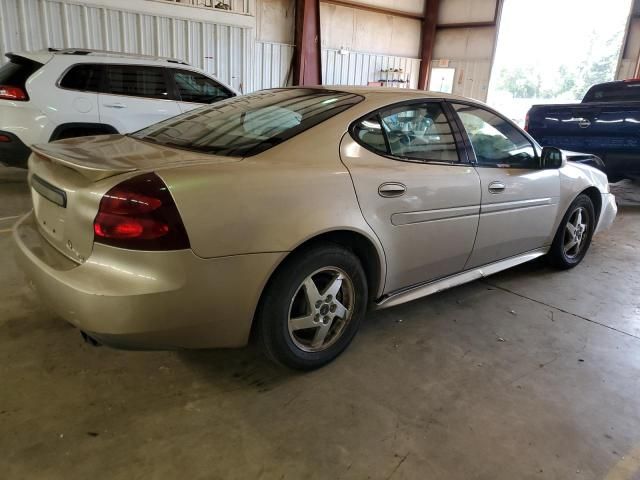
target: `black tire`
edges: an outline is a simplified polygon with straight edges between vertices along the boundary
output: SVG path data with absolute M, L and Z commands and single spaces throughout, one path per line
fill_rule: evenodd
M 575 267 L 581 262 L 589 248 L 595 227 L 595 211 L 593 203 L 589 197 L 584 194 L 580 194 L 572 203 L 565 214 L 559 226 L 553 241 L 548 257 L 552 264 L 560 269 L 569 269 Z M 586 215 L 586 226 L 580 234 L 580 241 L 578 246 L 571 249 L 567 250 L 567 246 L 574 240 L 568 226 L 569 222 L 573 226 L 578 211 Z
M 366 312 L 368 291 L 366 275 L 358 258 L 350 251 L 336 244 L 323 244 L 295 253 L 283 264 L 270 281 L 263 294 L 257 314 L 257 338 L 266 355 L 276 362 L 293 369 L 302 370 L 311 370 L 321 367 L 335 359 L 352 341 Z M 307 295 L 303 282 L 310 277 L 322 298 Z M 302 318 L 313 321 L 313 326 L 292 331 L 297 326 L 290 320 L 290 316 L 295 319 Z M 337 285 L 338 279 L 341 285 L 334 297 L 324 294 L 330 285 Z M 325 331 L 326 347 L 312 345 L 320 336 L 320 330 Z M 343 303 L 350 307 L 347 321 L 338 317 Z M 317 302 L 311 303 L 310 298 L 316 298 Z M 316 351 L 304 350 L 322 348 Z M 330 296 L 333 301 L 326 301 Z

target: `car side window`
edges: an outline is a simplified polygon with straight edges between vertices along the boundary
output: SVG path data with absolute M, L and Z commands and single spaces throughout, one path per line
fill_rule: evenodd
M 458 162 L 459 158 L 453 133 L 450 125 L 440 104 L 436 102 L 402 105 L 383 110 L 361 121 L 354 127 L 353 132 L 359 142 L 374 151 L 409 160 L 447 162 Z
M 391 154 L 395 156 L 427 161 L 458 162 L 459 158 L 452 130 L 440 104 L 435 102 L 401 106 L 381 112 L 380 116 L 383 129 L 388 141 Z
M 80 64 L 72 67 L 64 76 L 60 82 L 60 87 L 67 89 L 89 92 L 99 92 L 102 73 L 102 69 L 100 65 L 90 64 Z
M 208 104 L 235 96 L 230 91 L 211 79 L 198 73 L 185 70 L 173 70 L 173 77 L 181 100 L 185 102 L 192 102 Z
M 374 151 L 383 154 L 390 154 L 388 149 L 383 131 L 377 113 L 362 120 L 355 125 L 353 132 L 359 142 Z
M 151 67 L 135 65 L 108 65 L 106 68 L 106 93 L 121 95 L 161 99 L 168 99 L 169 95 L 163 68 L 159 67 Z
M 523 168 L 530 169 L 539 168 L 539 161 L 533 146 L 529 140 L 511 124 L 502 118 L 484 109 L 472 105 L 452 104 L 456 111 L 466 131 L 473 148 L 479 166 L 487 166 L 507 168 Z

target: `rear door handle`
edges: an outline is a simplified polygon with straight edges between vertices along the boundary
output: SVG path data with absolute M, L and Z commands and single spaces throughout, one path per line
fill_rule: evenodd
M 127 107 L 125 104 L 121 103 L 115 103 L 111 104 L 104 104 L 105 107 L 109 108 L 122 109 Z
M 406 186 L 400 183 L 392 182 L 387 182 L 389 183 L 384 183 L 380 185 L 378 191 L 380 196 L 388 198 L 391 197 L 398 197 L 403 195 L 406 191 Z
M 506 189 L 505 184 L 499 181 L 494 181 L 489 184 L 488 188 L 489 192 L 494 193 L 501 193 Z

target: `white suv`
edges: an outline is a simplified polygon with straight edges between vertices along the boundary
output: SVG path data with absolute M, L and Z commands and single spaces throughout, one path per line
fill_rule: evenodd
M 207 74 L 179 60 L 132 55 L 112 52 L 74 49 L 51 50 L 7 55 L 10 61 L 0 68 L 0 163 L 10 166 L 26 166 L 31 145 L 77 136 L 132 132 L 204 104 L 208 104 L 238 95 L 236 91 Z

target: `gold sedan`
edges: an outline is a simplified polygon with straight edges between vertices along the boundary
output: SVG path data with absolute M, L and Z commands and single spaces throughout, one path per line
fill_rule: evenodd
M 609 226 L 616 215 L 615 198 L 609 193 L 606 175 L 589 166 L 567 161 L 564 151 L 540 147 L 525 132 L 485 105 L 463 98 L 410 90 L 318 87 L 277 89 L 232 99 L 185 113 L 128 136 L 116 135 L 71 139 L 34 147 L 28 166 L 34 208 L 13 230 L 23 268 L 39 295 L 54 311 L 97 342 L 124 348 L 200 348 L 245 346 L 253 330 L 270 358 L 296 369 L 318 368 L 338 356 L 351 342 L 368 308 L 388 307 L 464 283 L 546 254 L 559 268 L 572 268 L 584 258 L 593 234 Z

